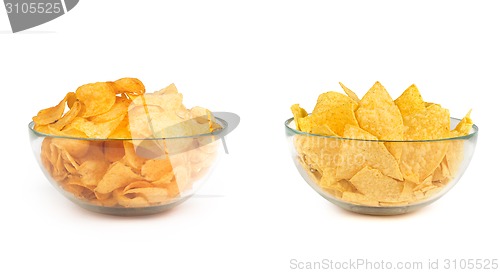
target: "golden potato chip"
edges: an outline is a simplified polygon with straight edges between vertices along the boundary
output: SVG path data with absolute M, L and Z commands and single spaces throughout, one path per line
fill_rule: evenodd
M 90 117 L 102 114 L 110 110 L 114 104 L 116 98 L 113 84 L 109 82 L 96 82 L 98 83 L 87 84 L 80 86 L 76 91 L 76 99 L 83 103 L 85 107 L 85 112 L 82 117 Z
M 119 97 L 117 97 L 115 102 L 114 104 L 109 111 L 106 112 L 99 115 L 93 116 L 89 118 L 89 120 L 95 123 L 101 123 L 106 122 L 117 119 L 118 118 L 127 114 L 128 112 L 128 108 L 131 101 L 127 99 Z
M 379 170 L 368 167 L 365 167 L 351 178 L 350 181 L 358 191 L 367 197 L 374 200 L 385 202 L 398 201 L 401 193 L 403 189 L 403 183 L 395 180 L 394 179 L 384 175 Z
M 135 173 L 127 166 L 119 161 L 113 163 L 109 168 L 100 181 L 95 189 L 96 192 L 104 194 L 109 193 L 119 188 L 124 187 L 130 183 L 135 181 L 142 180 L 141 176 Z
M 366 166 L 380 170 L 383 174 L 399 180 L 403 179 L 400 169 L 396 160 L 388 151 L 383 142 L 373 141 L 359 141 L 343 140 L 339 153 L 342 156 L 338 163 L 336 172 L 337 178 L 351 180 L 349 179 Z M 346 125 L 343 137 L 351 139 L 373 140 L 377 140 L 376 137 L 356 126 Z
M 118 140 L 114 141 L 109 140 L 111 141 L 108 141 L 104 142 L 104 157 L 105 157 L 107 161 L 112 162 L 118 161 L 122 159 L 125 155 L 125 151 L 124 149 L 123 142 Z
M 86 140 L 75 139 L 59 138 L 52 138 L 51 145 L 54 145 L 60 149 L 62 149 L 66 151 L 71 155 L 74 157 L 80 157 L 86 154 L 89 148 L 90 144 L 90 142 Z
M 306 117 L 308 114 L 304 109 L 299 106 L 299 104 L 295 104 L 291 106 L 291 109 L 293 114 L 296 127 L 297 130 L 301 130 L 300 128 L 299 119 L 302 118 Z
M 118 203 L 120 205 L 124 207 L 142 207 L 149 206 L 148 202 L 143 196 L 139 196 L 134 194 L 129 194 L 132 196 L 126 196 L 128 195 L 124 194 L 123 189 L 117 189 L 113 191 L 113 197 Z
M 131 137 L 132 137 L 130 132 L 129 123 L 128 114 L 127 114 L 120 123 L 115 129 L 108 137 L 108 139 L 131 139 Z
M 54 123 L 49 125 L 48 126 L 58 131 L 62 130 L 65 126 L 71 122 L 74 118 L 78 116 L 81 110 L 81 105 L 79 101 L 75 101 L 72 105 L 69 111 L 62 116 L 62 118 L 61 118 Z
M 350 98 L 342 94 L 335 92 L 327 92 L 320 95 L 316 105 L 311 115 L 313 123 L 317 125 L 325 124 L 337 135 L 342 135 L 345 125 L 349 124 L 350 125 L 359 126 L 354 113 L 358 105 L 357 103 Z
M 146 180 L 151 181 L 155 181 L 160 179 L 166 175 L 168 173 L 172 172 L 172 166 L 170 160 L 167 158 L 163 159 L 152 159 L 145 162 L 141 169 L 141 174 Z
M 357 103 L 359 103 L 360 99 L 359 98 L 356 94 L 356 93 L 351 90 L 345 86 L 345 85 L 340 82 L 339 83 L 340 85 L 342 89 L 343 89 L 347 96 L 349 96 L 351 99 Z
M 37 126 L 50 124 L 58 120 L 63 114 L 66 106 L 66 102 L 68 97 L 69 92 L 59 103 L 58 105 L 45 109 L 39 111 L 37 115 L 38 116 L 33 117 L 33 120 Z
M 143 197 L 151 204 L 157 204 L 165 202 L 169 200 L 170 198 L 168 194 L 168 190 L 166 188 L 156 187 L 143 187 L 139 188 L 135 188 L 123 192 L 127 195 L 130 194 L 135 194 L 139 196 Z
M 136 153 L 135 146 L 133 143 L 126 141 L 123 142 L 124 147 L 125 155 L 123 159 L 123 162 L 128 166 L 134 169 L 135 170 L 140 172 L 141 169 L 143 164 L 145 163 L 147 159 L 139 156 Z
M 360 128 L 375 136 L 381 140 L 402 140 L 404 131 L 403 119 L 398 108 L 385 88 L 377 81 L 368 91 L 359 102 L 359 106 L 355 113 Z M 401 154 L 401 146 L 394 143 L 386 142 L 385 144 L 390 153 L 399 161 Z
M 114 89 L 117 94 L 120 93 L 124 93 L 134 95 L 140 95 L 145 93 L 145 87 L 141 81 L 139 79 L 135 78 L 123 78 L 118 80 L 113 83 Z
M 413 84 L 405 90 L 394 102 L 397 106 L 401 113 L 403 117 L 411 115 L 418 112 L 424 111 L 426 107 L 425 103 L 417 87 Z
M 103 177 L 108 170 L 109 164 L 107 161 L 97 160 L 87 160 L 80 165 L 78 172 L 81 178 L 81 182 L 88 187 L 96 187 Z
M 103 139 L 107 138 L 118 126 L 126 115 L 122 115 L 115 119 L 106 122 L 98 123 L 91 121 L 85 119 L 80 117 L 76 117 L 71 124 L 69 128 L 78 130 L 86 134 L 90 138 Z

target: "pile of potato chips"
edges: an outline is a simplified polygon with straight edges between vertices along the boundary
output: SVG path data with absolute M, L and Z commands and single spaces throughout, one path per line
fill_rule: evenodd
M 426 199 L 443 189 L 456 175 L 462 162 L 464 140 L 456 137 L 468 135 L 473 125 L 468 113 L 453 130 L 450 130 L 450 112 L 438 104 L 425 102 L 416 86 L 412 85 L 405 90 L 400 97 L 394 100 L 380 83 L 376 82 L 361 99 L 351 90 L 340 84 L 347 96 L 336 92 L 327 92 L 320 95 L 313 111 L 310 115 L 297 104 L 291 106 L 297 130 L 316 135 L 298 134 L 294 136 L 294 143 L 300 162 L 316 184 L 333 196 L 346 202 L 369 206 L 399 206 L 421 201 Z
M 182 96 L 173 84 L 159 91 L 152 93 L 145 93 L 145 86 L 136 78 L 124 78 L 113 82 L 98 82 L 81 86 L 74 92 L 69 92 L 60 103 L 53 107 L 41 110 L 33 119 L 35 131 L 47 134 L 42 143 L 40 157 L 46 172 L 65 190 L 80 199 L 101 206 L 134 207 L 154 206 L 171 203 L 191 191 L 194 182 L 203 177 L 210 168 L 217 155 L 218 143 L 211 133 L 221 128 L 216 122 L 210 111 L 201 107 L 186 108 L 182 103 Z

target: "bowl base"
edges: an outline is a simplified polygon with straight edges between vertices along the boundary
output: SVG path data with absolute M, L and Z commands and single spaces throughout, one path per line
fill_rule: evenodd
M 141 207 L 134 208 L 122 207 L 112 207 L 100 206 L 91 204 L 77 200 L 70 200 L 72 201 L 81 207 L 87 210 L 98 213 L 117 216 L 140 216 L 151 215 L 161 213 L 169 210 L 187 200 L 187 196 L 186 198 L 182 198 L 170 203 L 162 205 L 155 206 Z

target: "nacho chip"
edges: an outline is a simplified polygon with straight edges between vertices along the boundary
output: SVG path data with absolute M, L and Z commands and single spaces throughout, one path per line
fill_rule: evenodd
M 402 175 L 396 160 L 388 151 L 382 142 L 378 142 L 376 137 L 356 126 L 347 125 L 345 129 L 343 137 L 351 139 L 372 140 L 376 141 L 359 141 L 343 140 L 339 152 L 342 157 L 342 159 L 337 166 L 336 174 L 339 179 L 344 179 L 348 180 L 366 166 L 380 170 L 383 174 L 399 180 L 403 179 Z
M 370 199 L 385 202 L 398 201 L 400 196 L 403 189 L 403 183 L 395 180 L 382 174 L 379 170 L 368 167 L 365 167 L 350 179 L 350 182 L 355 186 L 358 191 Z
M 358 123 L 354 114 L 354 112 L 358 105 L 350 98 L 342 94 L 335 92 L 327 92 L 320 95 L 316 105 L 311 115 L 312 122 L 315 126 L 319 126 L 323 124 L 327 125 L 336 135 L 342 135 L 345 125 L 350 124 L 348 125 L 358 126 Z M 314 130 L 314 127 L 310 129 Z
M 376 82 L 359 102 L 359 106 L 355 113 L 359 126 L 364 130 L 375 136 L 381 140 L 402 140 L 404 131 L 403 119 L 399 110 L 386 90 L 379 82 Z M 394 143 L 387 142 L 385 144 L 390 153 L 399 161 L 401 154 L 401 146 Z
M 359 98 L 356 94 L 356 93 L 351 90 L 345 86 L 345 85 L 340 82 L 339 83 L 340 85 L 342 89 L 343 89 L 347 96 L 349 96 L 351 99 L 357 103 L 359 103 L 360 99 Z
M 299 119 L 307 116 L 308 114 L 304 109 L 299 106 L 299 104 L 295 104 L 291 106 L 291 109 L 293 114 L 296 127 L 297 130 L 301 130 L 300 128 Z
M 418 112 L 424 111 L 426 107 L 425 103 L 417 87 L 413 84 L 405 90 L 394 102 L 397 106 L 400 111 L 402 116 L 404 117 L 412 115 Z

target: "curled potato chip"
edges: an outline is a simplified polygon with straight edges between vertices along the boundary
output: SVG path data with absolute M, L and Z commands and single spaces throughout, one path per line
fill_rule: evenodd
M 89 138 L 104 139 L 108 137 L 118 126 L 121 122 L 125 116 L 124 114 L 113 120 L 108 121 L 100 123 L 93 122 L 80 117 L 76 117 L 71 124 L 69 128 L 78 130 L 86 134 Z
M 111 140 L 104 142 L 104 157 L 105 157 L 107 161 L 112 162 L 118 161 L 122 159 L 125 155 L 125 151 L 124 149 L 123 142 L 118 140 L 114 141 Z
M 100 181 L 95 189 L 95 191 L 102 194 L 109 193 L 119 188 L 124 187 L 130 183 L 142 179 L 142 177 L 132 171 L 132 169 L 119 161 L 113 163 L 109 168 Z
M 114 104 L 116 98 L 113 84 L 109 82 L 98 82 L 96 83 L 86 84 L 79 87 L 76 91 L 76 99 L 83 103 L 85 106 L 85 111 L 82 117 L 90 117 L 102 114 L 110 110 Z
M 38 125 L 45 125 L 50 124 L 58 120 L 63 114 L 66 106 L 66 102 L 68 98 L 68 97 L 69 92 L 59 103 L 58 105 L 48 108 L 39 111 L 37 115 L 33 117 L 33 121 Z
M 97 206 L 143 207 L 162 204 L 173 200 L 191 189 L 193 181 L 205 175 L 217 155 L 218 144 L 213 136 L 176 139 L 148 139 L 211 133 L 220 128 L 211 112 L 201 106 L 188 109 L 182 104 L 182 96 L 173 84 L 152 94 L 144 94 L 145 90 L 144 85 L 136 78 L 124 78 L 113 82 L 99 82 L 80 86 L 75 93 L 71 92 L 56 106 L 40 111 L 34 119 L 34 130 L 59 137 L 46 137 L 42 143 L 40 158 L 46 172 L 67 191 L 79 198 Z M 58 136 L 67 136 L 72 138 L 62 138 Z M 66 104 L 69 110 L 65 112 Z
M 128 112 L 128 107 L 130 103 L 128 99 L 117 97 L 115 102 L 114 104 L 109 111 L 106 112 L 96 116 L 90 117 L 89 120 L 96 123 L 101 123 L 111 121 L 126 115 Z
M 165 158 L 166 159 L 152 159 L 145 162 L 141 169 L 141 174 L 146 180 L 151 181 L 155 181 L 160 179 L 169 173 L 172 172 L 172 166 L 169 159 Z
M 81 110 L 82 109 L 81 104 L 79 101 L 75 101 L 70 108 L 70 110 L 66 113 L 58 120 L 54 123 L 49 125 L 49 126 L 58 131 L 62 130 L 65 126 L 71 122 L 74 118 L 78 116 Z
M 168 194 L 168 190 L 166 188 L 156 187 L 140 187 L 131 189 L 123 192 L 127 195 L 131 194 L 135 194 L 142 197 L 144 197 L 149 203 L 150 204 L 157 204 L 165 202 L 169 200 L 170 198 Z
M 149 206 L 149 202 L 142 196 L 140 196 L 132 194 L 128 196 L 123 192 L 123 189 L 117 189 L 113 191 L 113 197 L 118 203 L 120 205 L 124 207 L 142 207 Z
M 139 79 L 135 78 L 123 78 L 118 80 L 117 80 L 113 83 L 114 89 L 116 93 L 124 93 L 134 95 L 140 95 L 145 93 L 145 87 L 141 81 Z
M 51 143 L 59 148 L 64 150 L 68 152 L 71 156 L 76 157 L 80 157 L 86 154 L 89 148 L 90 144 L 90 142 L 86 140 L 75 139 L 59 138 L 52 138 L 52 142 Z
M 84 185 L 89 186 L 96 187 L 103 177 L 108 170 L 109 164 L 107 161 L 99 160 L 89 160 L 82 163 L 78 169 L 78 172 L 81 178 L 81 181 Z

